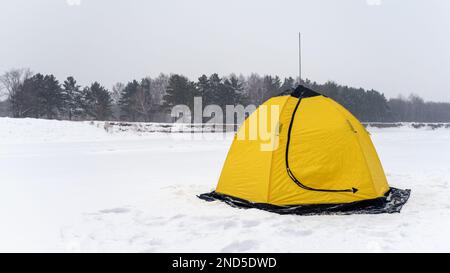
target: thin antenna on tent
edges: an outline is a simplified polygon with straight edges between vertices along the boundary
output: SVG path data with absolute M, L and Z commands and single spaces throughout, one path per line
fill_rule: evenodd
M 301 71 L 302 67 L 301 58 L 301 34 L 299 31 L 298 35 L 299 41 L 298 39 L 299 44 L 298 42 L 299 56 L 299 84 L 301 83 L 302 75 Z

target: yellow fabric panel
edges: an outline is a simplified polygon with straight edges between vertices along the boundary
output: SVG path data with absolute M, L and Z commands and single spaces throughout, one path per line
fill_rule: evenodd
M 358 137 L 363 154 L 364 153 L 367 165 L 370 171 L 372 178 L 372 182 L 375 192 L 378 196 L 382 196 L 389 190 L 389 186 L 381 163 L 375 148 L 367 131 L 365 127 L 345 108 L 334 101 L 329 99 L 329 102 L 335 106 L 353 125 L 358 132 Z
M 262 119 L 259 117 L 266 117 L 266 112 L 262 109 L 267 108 L 268 121 L 272 118 L 272 107 L 279 107 L 278 115 L 273 116 L 275 122 L 278 123 L 279 115 L 284 104 L 288 100 L 286 95 L 281 97 L 274 97 L 267 101 L 262 105 L 244 121 L 243 125 L 239 129 L 228 153 L 216 190 L 218 192 L 226 194 L 255 202 L 267 203 L 268 189 L 270 177 L 272 154 L 271 150 L 264 151 L 260 148 L 270 146 L 266 134 L 260 134 L 259 131 L 268 131 L 273 134 L 278 133 L 269 125 L 273 122 L 267 122 L 266 118 Z M 242 140 L 237 139 L 242 133 L 246 138 Z M 257 122 L 251 122 L 252 120 Z

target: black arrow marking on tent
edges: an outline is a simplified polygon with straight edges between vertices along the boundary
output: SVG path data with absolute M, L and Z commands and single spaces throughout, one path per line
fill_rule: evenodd
M 303 89 L 299 95 L 298 93 L 298 101 L 293 111 L 288 130 L 288 134 L 286 147 L 285 158 L 286 169 L 289 176 L 298 186 L 306 190 L 324 192 L 350 192 L 355 193 L 359 190 L 358 189 L 353 187 L 350 189 L 323 189 L 313 188 L 305 185 L 298 180 L 295 176 L 291 170 L 289 166 L 289 162 L 288 158 L 291 133 L 295 116 L 303 96 L 307 91 L 309 97 L 310 96 L 314 96 L 310 94 L 312 92 L 316 93 L 315 92 L 306 88 L 302 86 L 299 86 L 294 92 L 298 92 L 299 87 Z M 297 96 L 293 94 L 295 98 Z M 318 92 L 317 95 L 319 95 Z

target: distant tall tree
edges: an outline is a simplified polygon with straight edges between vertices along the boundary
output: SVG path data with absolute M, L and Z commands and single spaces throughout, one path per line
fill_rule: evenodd
M 166 93 L 166 90 L 168 85 L 169 77 L 165 74 L 160 73 L 160 75 L 152 80 L 152 86 L 151 90 L 153 105 L 162 105 L 163 103 L 163 98 Z
M 119 104 L 121 111 L 121 118 L 123 118 L 130 121 L 137 121 L 138 115 L 137 111 L 136 110 L 137 98 L 137 94 L 140 87 L 138 82 L 136 80 L 132 80 L 134 81 L 127 83 L 127 85 L 123 88 L 120 99 L 119 100 Z
M 223 103 L 222 101 L 226 95 L 222 93 L 226 92 L 222 82 L 222 78 L 216 73 L 213 74 L 212 73 L 208 79 L 210 91 L 208 96 L 207 97 L 207 103 L 210 104 L 222 105 Z
M 120 100 L 123 90 L 125 87 L 125 85 L 123 83 L 119 82 L 115 84 L 114 84 L 112 88 L 111 99 L 112 97 L 113 103 L 114 104 L 118 104 Z
M 244 89 L 249 99 L 250 104 L 259 105 L 264 102 L 263 85 L 263 80 L 258 74 L 252 73 L 247 79 Z
M 20 86 L 16 92 L 12 95 L 10 99 L 14 109 L 14 117 L 25 117 L 46 118 L 50 119 L 57 118 L 62 109 L 63 103 L 63 99 L 60 84 L 53 75 L 43 75 L 38 73 L 30 78 L 26 79 Z
M 64 99 L 61 87 L 58 81 L 53 75 L 45 75 L 43 79 L 43 85 L 38 94 L 39 99 L 40 109 L 42 109 L 42 113 L 46 118 L 51 119 L 58 117 L 59 113 L 63 110 Z
M 379 121 L 383 122 L 392 120 L 392 115 L 391 110 L 388 105 L 387 100 L 383 94 L 378 92 L 374 90 L 369 90 L 359 94 L 360 96 L 362 93 L 362 105 L 364 105 L 364 108 L 358 107 L 360 111 L 364 113 L 360 115 L 364 121 Z M 353 95 L 358 96 L 358 94 Z
M 114 117 L 120 119 L 121 111 L 119 103 L 121 96 L 122 93 L 125 86 L 123 83 L 119 82 L 112 86 L 111 99 L 112 97 L 112 112 Z
M 208 105 L 213 103 L 214 99 L 213 95 L 213 91 L 210 84 L 209 80 L 207 76 L 203 74 L 202 76 L 198 78 L 198 80 L 195 85 L 196 85 L 196 96 L 200 96 L 204 105 Z
M 136 96 L 135 103 L 136 101 L 135 109 L 143 121 L 147 122 L 150 121 L 151 116 L 152 104 L 153 100 L 152 97 L 152 93 L 151 91 L 153 86 L 152 81 L 150 78 L 145 78 L 141 80 L 141 81 L 136 94 L 134 95 Z
M 204 105 L 210 105 L 214 104 L 221 105 L 221 98 L 222 94 L 220 93 L 224 91 L 222 80 L 218 75 L 219 74 L 214 73 L 208 77 L 206 75 L 202 75 L 195 84 L 196 90 L 195 95 L 202 97 L 202 101 Z
M 39 103 L 38 94 L 40 88 L 42 88 L 42 84 L 43 76 L 40 74 L 38 74 L 26 80 L 11 94 L 10 93 L 9 100 L 11 105 L 13 117 L 19 118 L 26 117 L 30 117 L 39 118 Z
M 126 85 L 121 94 L 119 101 L 119 105 L 121 109 L 121 117 L 131 121 L 150 121 L 151 115 L 151 110 L 153 109 L 152 92 L 151 94 L 152 84 L 152 80 L 149 78 L 143 78 L 140 83 L 134 80 Z
M 195 86 L 193 82 L 189 81 L 189 79 L 181 75 L 175 74 L 170 76 L 167 87 L 166 94 L 164 97 L 164 104 L 163 102 L 164 107 L 169 108 L 173 107 L 173 106 L 182 104 L 187 105 L 193 112 L 193 104 L 194 96 L 196 92 Z
M 71 75 L 64 81 L 62 90 L 63 100 L 63 104 L 64 112 L 68 119 L 72 120 L 74 115 L 79 114 L 82 110 L 83 106 L 82 97 L 82 92 L 81 87 L 77 84 L 75 79 Z
M 223 83 L 225 91 L 225 93 L 221 100 L 223 100 L 222 105 L 233 105 L 242 104 L 244 105 L 248 103 L 248 98 L 244 92 L 244 84 L 239 78 L 232 74 L 229 78 L 225 79 L 224 83 Z
M 291 77 L 287 77 L 289 78 L 285 78 L 282 85 L 281 84 L 280 91 L 283 92 L 284 92 L 284 91 L 292 89 L 296 87 L 295 84 L 295 80 Z
M 421 122 L 426 121 L 425 116 L 426 111 L 425 108 L 425 103 L 423 99 L 418 96 L 414 94 L 411 94 L 408 99 L 411 104 L 411 110 L 409 115 L 410 115 L 412 120 Z
M 12 69 L 6 72 L 0 76 L 0 89 L 6 90 L 8 103 L 9 105 L 10 111 L 13 116 L 17 116 L 21 110 L 16 109 L 17 106 L 12 99 L 19 97 L 15 94 L 20 91 L 19 90 L 25 80 L 31 77 L 33 73 L 27 68 L 20 69 Z
M 107 89 L 106 89 L 97 82 L 94 82 L 90 87 L 86 87 L 83 92 L 84 92 L 84 104 L 85 112 L 90 116 L 96 120 L 107 120 L 112 117 L 112 112 L 111 108 L 112 104 L 112 99 L 110 94 Z
M 281 82 L 278 76 L 273 77 L 269 75 L 265 75 L 263 79 L 263 100 L 266 100 L 270 98 L 279 94 L 280 92 Z

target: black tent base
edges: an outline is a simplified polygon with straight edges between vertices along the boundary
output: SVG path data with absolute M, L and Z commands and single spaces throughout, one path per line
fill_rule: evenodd
M 255 208 L 281 214 L 310 215 L 339 215 L 362 214 L 398 213 L 400 212 L 403 206 L 407 201 L 410 195 L 410 190 L 408 189 L 403 190 L 391 187 L 384 197 L 379 198 L 348 203 L 336 204 L 324 204 L 302 205 L 295 205 L 281 206 L 263 203 L 254 203 L 246 200 L 215 192 L 215 191 L 197 196 L 201 199 L 208 201 L 213 201 L 217 200 L 222 201 L 233 207 L 249 209 L 247 208 Z

